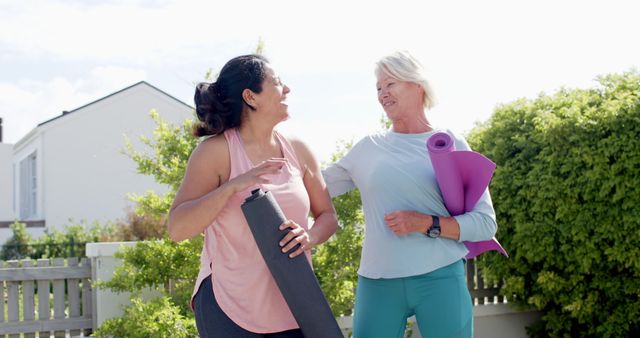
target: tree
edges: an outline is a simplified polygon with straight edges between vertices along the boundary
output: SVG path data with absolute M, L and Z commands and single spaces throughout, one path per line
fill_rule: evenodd
M 530 331 L 533 336 L 574 337 L 600 336 L 607 337 L 638 336 L 640 331 L 640 224 L 640 75 L 636 70 L 622 74 L 599 77 L 599 87 L 591 89 L 564 89 L 553 95 L 542 95 L 532 100 L 521 99 L 498 107 L 490 120 L 474 129 L 469 138 L 472 147 L 497 162 L 497 170 L 490 186 L 499 225 L 498 236 L 512 257 L 505 259 L 496 254 L 483 255 L 482 262 L 489 276 L 496 280 L 505 280 L 504 295 L 515 295 L 515 303 L 522 307 L 534 307 L 543 313 L 542 321 Z
M 0 252 L 0 260 L 14 260 L 26 258 L 30 256 L 33 250 L 29 245 L 33 240 L 31 235 L 26 231 L 26 224 L 17 221 L 10 225 L 10 227 L 14 235 L 5 242 Z
M 150 115 L 156 125 L 152 138 L 143 135 L 140 140 L 154 152 L 150 154 L 135 149 L 130 140 L 126 140 L 126 153 L 136 163 L 138 172 L 144 175 L 152 176 L 155 181 L 168 186 L 169 190 L 166 194 L 161 196 L 153 191 L 149 191 L 143 196 L 133 194 L 129 195 L 137 204 L 136 212 L 141 215 L 151 215 L 160 219 L 166 216 L 184 175 L 189 157 L 199 140 L 191 135 L 193 120 L 187 119 L 179 126 L 171 125 L 161 118 L 157 111 L 152 110 Z

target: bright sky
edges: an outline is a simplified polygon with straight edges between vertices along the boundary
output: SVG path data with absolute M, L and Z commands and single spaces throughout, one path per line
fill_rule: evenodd
M 338 140 L 357 139 L 378 129 L 383 110 L 377 105 L 373 70 L 375 61 L 389 52 L 400 49 L 409 50 L 427 67 L 439 104 L 426 114 L 433 124 L 463 133 L 471 129 L 476 121 L 487 121 L 496 105 L 523 97 L 534 98 L 541 92 L 552 93 L 562 87 L 593 87 L 596 76 L 640 67 L 640 1 L 580 1 L 566 0 L 507 1 L 434 1 L 264 0 L 223 1 L 147 0 L 34 0 L 26 1 L 0 0 L 0 116 L 3 120 L 4 142 L 15 143 L 39 123 L 142 80 L 146 81 L 191 105 L 195 83 L 201 81 L 208 68 L 218 71 L 229 58 L 254 51 L 260 37 L 265 43 L 265 53 L 283 80 L 292 90 L 289 96 L 290 119 L 279 128 L 306 141 L 322 162 L 328 160 Z

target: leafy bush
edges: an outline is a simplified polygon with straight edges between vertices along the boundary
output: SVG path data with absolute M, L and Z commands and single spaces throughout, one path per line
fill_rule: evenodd
M 534 307 L 543 313 L 542 321 L 529 332 L 535 337 L 607 337 L 638 336 L 640 332 L 640 119 L 640 75 L 636 70 L 620 75 L 611 75 L 599 78 L 600 85 L 593 89 L 564 89 L 553 95 L 541 95 L 535 100 L 520 100 L 498 107 L 490 120 L 473 131 L 469 138 L 472 147 L 495 161 L 498 167 L 490 187 L 499 225 L 498 236 L 512 257 L 504 259 L 496 254 L 485 254 L 482 260 L 490 277 L 507 281 L 502 293 L 515 296 L 515 303 L 522 307 Z
M 127 213 L 126 221 L 119 222 L 118 227 L 118 234 L 122 241 L 136 241 L 156 239 L 161 239 L 167 235 L 166 224 L 167 226 L 167 220 L 166 216 L 160 216 L 144 214 L 140 215 L 132 211 Z
M 116 225 L 109 223 L 103 226 L 98 222 L 94 222 L 89 226 L 83 221 L 77 223 L 72 219 L 61 230 L 54 228 L 45 230 L 44 234 L 37 239 L 29 243 L 33 249 L 31 257 L 35 259 L 42 258 L 65 257 L 85 257 L 85 244 L 91 242 L 96 242 L 115 241 L 120 240 L 119 231 Z
M 331 239 L 315 249 L 312 257 L 315 274 L 326 297 L 334 315 L 339 316 L 352 315 L 355 296 L 355 288 L 357 284 L 357 271 L 359 267 L 362 242 L 364 235 L 362 225 L 362 213 L 360 207 L 360 196 L 359 191 L 352 191 L 346 194 L 333 199 L 340 220 L 339 228 Z M 355 205 L 358 205 L 358 209 L 352 209 Z
M 130 198 L 136 202 L 136 215 L 150 215 L 159 218 L 166 216 L 184 175 L 189 157 L 192 151 L 198 143 L 198 139 L 191 135 L 193 121 L 189 119 L 185 120 L 182 125 L 177 126 L 170 124 L 161 118 L 157 111 L 153 110 L 150 115 L 156 125 L 152 138 L 142 136 L 141 141 L 154 152 L 150 155 L 145 152 L 134 149 L 132 142 L 127 139 L 125 153 L 136 163 L 138 172 L 145 175 L 152 176 L 156 182 L 169 186 L 169 190 L 166 194 L 161 196 L 151 190 L 144 195 L 131 194 Z
M 180 310 L 166 297 L 160 297 L 144 303 L 139 297 L 131 299 L 131 305 L 125 308 L 124 317 L 111 319 L 104 322 L 92 335 L 96 337 L 117 337 L 140 338 L 164 338 L 168 337 L 177 338 L 185 338 L 198 337 L 195 321 L 191 318 L 186 318 L 182 315 Z
M 26 229 L 26 224 L 17 221 L 10 225 L 10 227 L 14 235 L 5 242 L 0 251 L 0 260 L 14 260 L 26 258 L 31 256 L 34 250 L 28 244 L 32 242 L 32 238 Z
M 85 243 L 94 242 L 129 241 L 163 238 L 166 233 L 166 217 L 158 217 L 154 215 L 138 215 L 129 211 L 126 220 L 117 224 L 109 223 L 102 225 L 96 221 L 89 225 L 84 221 L 76 222 L 72 219 L 60 229 L 54 228 L 47 228 L 39 238 L 34 240 L 27 230 L 25 224 L 18 222 L 11 225 L 13 236 L 3 244 L 0 256 L 3 260 L 29 258 L 35 259 L 61 257 L 85 257 Z
M 165 296 L 175 304 L 183 316 L 193 318 L 189 302 L 200 266 L 199 259 L 203 243 L 203 236 L 198 236 L 191 240 L 177 243 L 167 238 L 153 241 L 138 242 L 135 246 L 126 248 L 116 253 L 115 257 L 123 260 L 123 264 L 117 267 L 111 280 L 107 282 L 97 282 L 98 287 L 105 287 L 117 292 L 127 291 L 138 295 L 144 288 L 160 288 Z

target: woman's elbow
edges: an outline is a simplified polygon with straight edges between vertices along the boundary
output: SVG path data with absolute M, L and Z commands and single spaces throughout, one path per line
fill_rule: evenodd
M 330 235 L 330 236 L 336 233 L 336 232 L 338 228 L 338 222 L 337 215 L 336 211 L 330 211 L 329 214 L 328 231 Z
M 169 223 L 167 227 L 167 231 L 170 239 L 175 242 L 179 242 L 183 239 L 177 231 L 175 231 L 174 227 L 172 227 L 170 223 Z
M 178 226 L 172 214 L 170 212 L 169 217 L 167 224 L 167 231 L 170 239 L 175 242 L 179 242 L 183 240 L 187 239 L 184 235 L 180 229 L 181 227 Z
M 486 226 L 488 233 L 488 238 L 492 238 L 496 235 L 497 231 L 497 223 L 494 217 L 487 217 L 485 221 L 485 223 L 488 225 Z

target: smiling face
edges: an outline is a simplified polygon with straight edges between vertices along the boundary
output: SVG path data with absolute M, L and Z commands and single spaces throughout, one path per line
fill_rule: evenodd
M 388 118 L 393 121 L 404 117 L 412 111 L 422 111 L 424 96 L 424 91 L 421 86 L 413 82 L 401 81 L 394 78 L 384 72 L 380 72 L 378 76 L 376 85 L 379 103 L 381 104 L 386 113 Z
M 253 93 L 255 100 L 255 107 L 259 110 L 263 111 L 273 116 L 280 121 L 285 120 L 289 117 L 288 110 L 288 106 L 286 102 L 287 95 L 290 91 L 289 87 L 283 84 L 280 79 L 271 66 L 267 65 L 265 67 L 265 77 L 262 83 L 262 90 L 259 94 Z

